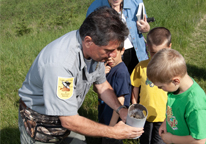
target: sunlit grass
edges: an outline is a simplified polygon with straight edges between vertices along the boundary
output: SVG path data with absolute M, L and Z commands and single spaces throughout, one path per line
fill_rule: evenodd
M 5 144 L 19 144 L 18 118 L 18 90 L 21 86 L 29 69 L 35 58 L 38 54 L 47 44 L 66 33 L 73 30 L 78 29 L 85 18 L 87 9 L 93 0 L 42 0 L 44 1 L 36 0 L 31 1 L 25 0 L 1 0 L 0 11 L 0 25 L 0 71 L 1 75 L 0 80 L 0 129 L 1 139 L 0 143 Z M 149 0 L 144 1 L 148 17 L 153 17 L 157 20 L 153 23 L 150 23 L 151 28 L 158 26 L 163 26 L 169 29 L 172 34 L 172 48 L 178 50 L 185 57 L 188 67 L 188 72 L 206 92 L 206 61 L 205 57 L 206 53 L 205 49 L 206 47 L 205 34 L 206 27 L 205 22 L 206 8 L 205 10 L 206 4 L 205 0 L 166 0 Z M 85 101 L 79 113 L 97 122 L 97 96 L 91 89 L 86 97 Z M 88 143 L 90 144 L 94 144 L 98 143 L 98 138 L 87 137 Z M 138 142 L 134 140 L 125 140 L 125 143 L 134 144 Z M 30 32 L 26 30 L 30 28 Z

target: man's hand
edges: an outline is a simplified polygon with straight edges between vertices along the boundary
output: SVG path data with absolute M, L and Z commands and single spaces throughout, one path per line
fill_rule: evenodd
M 144 131 L 143 132 L 143 128 L 137 128 L 126 125 L 124 122 L 121 121 L 119 122 L 114 126 L 114 131 L 116 132 L 114 132 L 116 135 L 115 134 L 113 138 L 118 139 L 131 139 L 136 137 L 141 136 Z
M 126 108 L 121 108 L 119 112 L 120 117 L 123 122 L 126 122 L 127 115 L 128 113 L 128 109 Z
M 143 134 L 143 128 L 138 128 L 132 127 L 128 125 L 121 121 L 114 126 L 110 126 L 104 125 L 88 119 L 84 117 L 77 115 L 73 115 L 75 116 L 60 116 L 59 118 L 63 127 L 75 132 L 85 135 L 89 136 L 102 137 L 107 137 L 117 139 L 129 139 L 134 138 Z
M 137 26 L 138 30 L 142 33 L 145 33 L 149 31 L 150 30 L 150 26 L 148 22 L 147 21 L 146 15 L 144 15 L 144 19 L 142 20 L 139 21 L 141 22 L 137 21 Z

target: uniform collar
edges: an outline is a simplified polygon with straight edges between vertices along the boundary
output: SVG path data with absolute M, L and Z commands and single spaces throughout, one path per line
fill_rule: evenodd
M 79 65 L 80 67 L 78 68 L 83 69 L 85 66 L 86 68 L 86 63 L 85 62 L 83 53 L 82 40 L 79 33 L 79 30 L 77 30 L 76 35 L 76 37 L 80 46 L 78 47 L 81 49 L 79 53 L 80 64 Z M 99 65 L 98 62 L 97 62 L 93 60 L 92 59 L 91 65 L 94 65 L 95 64 L 96 68 L 95 71 Z
M 77 30 L 76 33 L 76 37 L 80 46 L 79 49 L 80 47 L 79 57 L 80 61 L 79 68 L 82 69 L 86 66 L 84 59 L 83 50 L 82 44 L 82 40 L 79 33 L 79 30 Z

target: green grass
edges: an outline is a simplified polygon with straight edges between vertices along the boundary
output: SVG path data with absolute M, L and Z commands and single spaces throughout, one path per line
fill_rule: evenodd
M 0 7 L 0 70 L 1 74 L 0 83 L 0 139 L 2 144 L 19 144 L 18 117 L 18 90 L 21 86 L 30 67 L 38 53 L 49 43 L 59 37 L 68 32 L 79 28 L 85 17 L 87 9 L 93 0 L 34 0 L 30 1 L 26 0 L 0 0 Z M 152 28 L 158 26 L 163 26 L 169 29 L 172 34 L 172 48 L 177 50 L 185 57 L 188 67 L 188 72 L 199 84 L 206 92 L 206 60 L 204 56 L 206 55 L 206 39 L 205 41 L 206 33 L 206 0 L 148 0 L 144 1 L 148 17 L 154 17 L 156 21 L 150 24 Z M 80 110 L 80 114 L 93 120 L 97 121 L 97 95 L 91 90 L 90 90 L 83 105 Z M 87 137 L 87 142 L 90 144 L 97 144 L 99 140 L 98 138 Z M 133 140 L 124 140 L 125 143 L 130 144 L 138 143 Z

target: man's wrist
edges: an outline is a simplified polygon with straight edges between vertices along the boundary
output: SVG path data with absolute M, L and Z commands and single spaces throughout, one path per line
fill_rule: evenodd
M 116 111 L 117 114 L 119 114 L 120 109 L 125 108 L 127 107 L 123 105 L 121 105 Z

